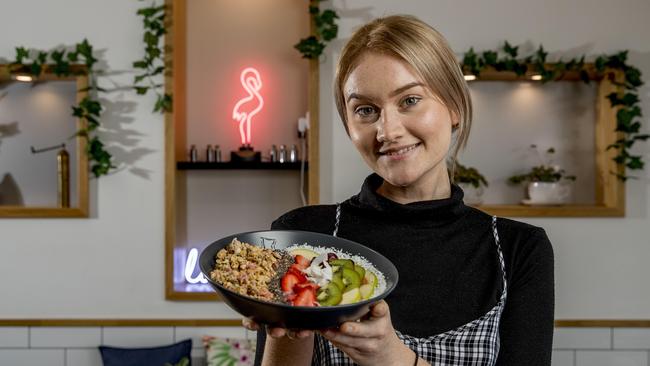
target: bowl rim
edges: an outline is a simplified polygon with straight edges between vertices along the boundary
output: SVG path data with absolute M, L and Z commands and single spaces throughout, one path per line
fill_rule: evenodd
M 199 266 L 203 275 L 208 282 L 218 287 L 220 291 L 224 291 L 235 296 L 242 297 L 262 305 L 280 306 L 281 308 L 292 309 L 298 309 L 310 312 L 320 312 L 326 309 L 344 309 L 353 308 L 376 302 L 383 299 L 391 293 L 397 286 L 399 279 L 399 273 L 396 267 L 390 260 L 380 253 L 360 243 L 344 238 L 322 233 L 303 230 L 257 230 L 228 235 L 214 241 L 207 245 L 201 252 L 199 256 Z M 275 302 L 265 301 L 246 295 L 240 294 L 232 290 L 227 289 L 217 282 L 211 279 L 208 272 L 203 268 L 203 261 L 200 260 L 209 247 L 224 239 L 231 238 L 231 239 L 241 235 L 253 234 L 270 231 L 285 232 L 293 232 L 315 234 L 332 237 L 340 240 L 344 240 L 360 246 L 385 259 L 389 265 L 395 271 L 395 278 L 391 286 L 387 286 L 385 290 L 380 294 L 368 299 L 350 304 L 327 306 L 297 306 Z M 252 244 L 251 245 L 259 246 L 260 245 Z M 223 298 L 219 299 L 223 302 Z

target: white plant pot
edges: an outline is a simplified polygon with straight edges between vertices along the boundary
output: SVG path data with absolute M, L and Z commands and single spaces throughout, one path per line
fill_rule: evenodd
M 528 204 L 555 205 L 559 205 L 568 203 L 570 198 L 571 190 L 570 186 L 566 184 L 562 184 L 558 182 L 530 182 L 527 186 L 527 191 L 529 199 L 523 202 Z
M 482 196 L 484 192 L 483 186 L 480 186 L 477 188 L 468 183 L 458 183 L 458 186 L 463 190 L 464 194 L 464 198 L 463 200 L 465 204 L 470 205 L 479 205 L 483 203 Z

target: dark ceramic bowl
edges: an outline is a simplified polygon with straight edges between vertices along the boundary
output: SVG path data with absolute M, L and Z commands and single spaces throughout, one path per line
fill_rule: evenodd
M 207 246 L 202 252 L 199 259 L 200 269 L 213 288 L 217 291 L 225 303 L 243 316 L 252 318 L 257 323 L 287 328 L 306 329 L 317 329 L 333 327 L 337 326 L 344 322 L 359 319 L 369 311 L 370 304 L 386 297 L 396 287 L 398 280 L 398 272 L 394 265 L 387 259 L 375 251 L 355 242 L 324 234 L 302 231 L 261 231 L 242 233 L 223 238 Z M 379 271 L 384 275 L 386 282 L 386 288 L 384 292 L 369 299 L 353 304 L 332 306 L 312 307 L 294 306 L 264 301 L 240 294 L 225 288 L 218 283 L 210 279 L 210 273 L 213 269 L 216 253 L 230 243 L 233 238 L 254 245 L 277 249 L 282 249 L 297 244 L 307 244 L 312 246 L 331 247 L 352 255 L 358 255 L 368 260 Z

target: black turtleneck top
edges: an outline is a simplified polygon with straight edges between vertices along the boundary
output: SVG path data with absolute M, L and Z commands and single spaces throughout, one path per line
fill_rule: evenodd
M 463 325 L 484 315 L 497 303 L 502 289 L 500 271 L 490 216 L 481 211 L 463 204 L 463 192 L 458 186 L 452 185 L 451 198 L 400 204 L 375 193 L 383 179 L 374 173 L 366 179 L 360 193 L 341 203 L 341 213 L 338 236 L 363 244 L 383 254 L 397 267 L 400 277 L 398 286 L 387 298 L 394 328 L 411 336 L 422 338 L 445 332 Z M 553 249 L 543 229 L 527 224 L 503 218 L 497 218 L 497 227 L 504 256 L 508 286 L 506 304 L 500 323 L 500 349 L 497 365 L 550 365 L 553 332 L 554 294 Z M 303 230 L 332 234 L 335 222 L 336 205 L 316 205 L 296 209 L 285 214 L 272 223 L 272 229 Z

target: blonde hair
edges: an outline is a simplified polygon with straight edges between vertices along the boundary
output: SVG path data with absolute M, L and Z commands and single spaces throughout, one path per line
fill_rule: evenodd
M 337 65 L 334 89 L 334 95 L 337 108 L 347 133 L 348 133 L 345 98 L 343 91 L 344 84 L 362 56 L 369 52 L 385 53 L 396 57 L 413 67 L 429 88 L 447 108 L 458 125 L 454 128 L 455 138 L 450 149 L 451 171 L 452 177 L 458 151 L 466 146 L 471 126 L 472 114 L 472 105 L 467 85 L 458 60 L 443 36 L 431 26 L 412 16 L 396 15 L 377 19 L 366 24 L 354 33 L 342 52 Z

